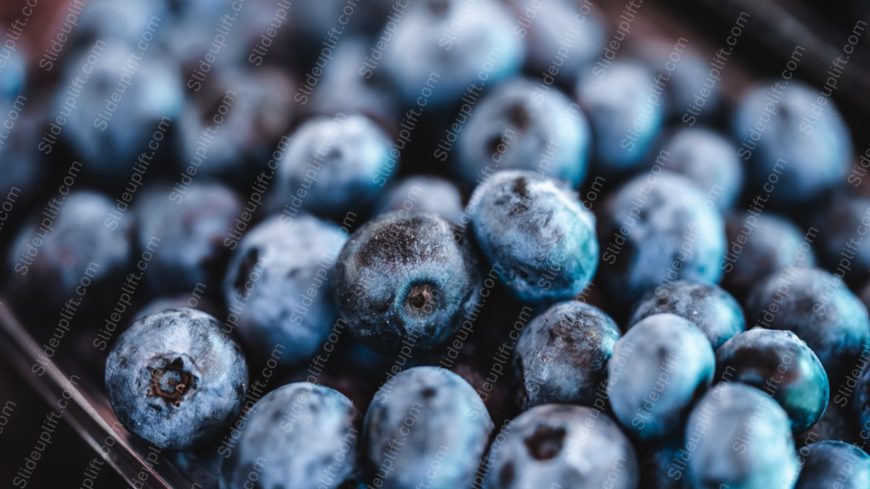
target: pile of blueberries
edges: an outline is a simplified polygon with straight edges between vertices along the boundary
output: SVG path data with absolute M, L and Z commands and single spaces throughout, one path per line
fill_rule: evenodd
M 70 358 L 105 384 L 105 394 L 121 424 L 147 449 L 163 453 L 202 484 L 229 488 L 766 488 L 870 488 L 870 237 L 870 183 L 865 184 L 870 154 L 857 155 L 850 132 L 833 101 L 795 77 L 762 81 L 734 96 L 706 83 L 707 61 L 700 51 L 638 34 L 614 56 L 608 19 L 588 2 L 569 0 L 388 0 L 248 1 L 89 0 L 53 70 L 28 64 L 21 49 L 0 68 L 0 115 L 7 115 L 0 153 L 0 244 L 5 254 L 5 294 L 51 359 Z

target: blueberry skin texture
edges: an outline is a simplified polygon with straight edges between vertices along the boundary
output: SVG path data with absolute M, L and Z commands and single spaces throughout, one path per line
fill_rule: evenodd
M 6 261 L 15 284 L 11 292 L 20 304 L 34 304 L 30 312 L 52 314 L 68 299 L 77 297 L 76 291 L 85 276 L 89 285 L 87 295 L 78 299 L 91 304 L 101 296 L 98 291 L 115 294 L 131 261 L 132 249 L 129 220 L 122 220 L 115 229 L 105 225 L 106 220 L 114 209 L 114 203 L 104 195 L 89 191 L 76 191 L 70 193 L 62 202 L 57 200 L 45 206 L 58 212 L 45 236 L 39 228 L 43 215 L 35 216 L 20 229 L 10 248 Z
M 336 320 L 333 291 L 334 277 L 332 273 L 340 250 L 347 240 L 346 232 L 334 224 L 305 214 L 301 214 L 291 221 L 283 216 L 275 216 L 259 224 L 244 237 L 231 259 L 223 285 L 229 311 L 236 316 L 238 332 L 244 343 L 264 358 L 268 357 L 277 344 L 285 347 L 279 363 L 290 367 L 311 358 L 326 339 Z
M 786 268 L 770 276 L 755 287 L 746 301 L 747 323 L 765 328 L 790 330 L 807 343 L 825 367 L 831 385 L 838 385 L 843 376 L 856 364 L 863 350 L 870 348 L 870 322 L 866 308 L 838 277 L 820 269 L 808 268 Z
M 536 82 L 521 77 L 502 84 L 487 95 L 474 110 L 460 134 L 457 144 L 457 157 L 454 161 L 455 171 L 467 187 L 472 187 L 483 178 L 497 170 L 527 170 L 569 182 L 572 187 L 578 187 L 586 177 L 591 141 L 591 133 L 586 118 L 567 96 L 554 89 L 542 92 Z
M 683 281 L 667 282 L 647 293 L 636 306 L 628 324 L 633 325 L 645 318 L 654 314 L 669 313 L 688 319 L 706 335 L 714 350 L 727 340 L 745 329 L 745 318 L 739 303 L 727 292 L 716 285 Z
M 254 481 L 256 486 L 265 488 L 280 487 L 307 489 L 344 487 L 356 472 L 356 447 L 358 438 L 357 423 L 358 413 L 349 399 L 339 392 L 330 388 L 306 382 L 283 385 L 263 397 L 243 416 L 244 424 L 237 442 L 231 453 L 226 454 L 221 469 L 220 488 L 227 489 L 246 487 Z
M 870 226 L 870 198 L 859 196 L 847 196 L 843 195 L 830 202 L 817 218 L 815 224 L 819 231 L 819 253 L 821 260 L 827 269 L 843 273 L 843 279 L 850 284 L 864 284 L 870 277 L 870 239 L 865 239 L 863 235 Z M 841 260 L 848 261 L 848 269 L 841 264 Z
M 737 335 L 726 342 L 716 351 L 717 378 L 723 381 L 741 382 L 759 388 L 776 399 L 789 415 L 794 433 L 801 433 L 813 426 L 822 416 L 828 404 L 830 391 L 827 375 L 819 359 L 807 345 L 791 331 L 754 328 Z
M 461 318 L 478 304 L 481 279 L 477 263 L 466 237 L 453 225 L 433 214 L 396 211 L 369 221 L 354 233 L 342 250 L 336 265 L 338 311 L 355 336 L 366 345 L 382 351 L 394 351 L 405 341 L 415 350 L 428 350 L 444 343 L 458 330 Z
M 417 97 L 422 97 L 430 108 L 444 108 L 458 101 L 469 86 L 482 83 L 479 76 L 485 65 L 488 70 L 487 84 L 493 84 L 510 77 L 519 71 L 525 55 L 525 45 L 514 30 L 515 22 L 503 5 L 493 0 L 425 0 L 411 3 L 404 12 L 402 20 L 394 29 L 392 40 L 383 55 L 382 67 L 394 82 L 407 105 L 419 106 Z
M 808 445 L 800 450 L 804 460 L 800 475 L 794 489 L 865 489 L 870 486 L 870 455 L 854 445 L 839 441 L 825 440 Z
M 181 307 L 150 315 L 135 322 L 118 338 L 106 361 L 105 381 L 108 398 L 115 413 L 126 428 L 159 448 L 173 450 L 193 448 L 212 440 L 227 428 L 240 411 L 246 395 L 248 376 L 246 360 L 238 344 L 222 330 L 220 322 L 209 314 Z
M 495 437 L 489 452 L 482 466 L 488 468 L 485 487 L 489 489 L 514 489 L 560 487 L 585 488 L 610 487 L 616 489 L 632 489 L 638 487 L 638 461 L 632 444 L 616 423 L 604 413 L 588 407 L 559 404 L 549 404 L 535 407 L 519 415 Z
M 583 207 L 576 195 L 562 182 L 527 171 L 503 171 L 492 175 L 475 190 L 467 207 L 472 233 L 487 259 L 495 268 L 501 280 L 524 302 L 544 304 L 573 298 L 582 292 L 595 273 L 598 259 L 598 244 L 595 233 L 595 216 Z
M 870 432 L 870 361 L 865 361 L 862 372 L 858 378 L 853 401 L 854 411 L 858 416 L 858 421 L 860 425 L 861 434 Z M 840 400 L 835 397 L 835 402 Z
M 494 426 L 477 392 L 461 377 L 443 368 L 424 366 L 408 369 L 394 376 L 378 390 L 366 414 L 363 431 L 363 451 L 372 485 L 386 489 L 410 489 L 424 486 L 441 489 L 471 486 L 480 459 L 484 454 L 490 434 Z
M 199 284 L 213 285 L 220 282 L 228 252 L 225 242 L 242 210 L 242 202 L 232 191 L 220 184 L 194 182 L 181 197 L 168 188 L 156 188 L 141 197 L 136 204 L 138 245 L 140 250 L 146 250 L 155 238 L 159 239 L 153 252 L 146 278 L 152 290 L 162 293 L 191 291 Z
M 671 314 L 657 314 L 648 317 L 635 324 L 617 343 L 608 365 L 607 394 L 617 419 L 637 437 L 644 440 L 659 439 L 680 429 L 686 415 L 700 393 L 707 389 L 712 381 L 715 369 L 715 356 L 709 341 L 696 325 L 684 318 Z
M 607 363 L 620 336 L 619 328 L 613 320 L 598 308 L 581 302 L 569 301 L 554 305 L 538 316 L 524 328 L 514 349 L 513 362 L 514 371 L 517 381 L 517 402 L 521 409 L 525 410 L 538 405 L 554 403 L 570 403 L 593 405 L 597 397 L 603 397 L 603 390 L 607 376 Z
M 797 478 L 799 464 L 792 437 L 790 422 L 786 413 L 773 399 L 754 387 L 729 382 L 717 385 L 706 394 L 694 408 L 688 420 L 686 431 L 687 447 L 692 446 L 693 450 L 686 450 L 689 454 L 687 483 L 690 487 L 700 489 L 718 489 L 722 487 L 742 489 L 791 488 Z
M 308 120 L 291 134 L 291 140 L 277 171 L 277 184 L 272 197 L 278 205 L 293 206 L 327 215 L 336 215 L 351 210 L 357 211 L 371 205 L 377 197 L 382 187 L 389 181 L 398 162 L 392 156 L 392 142 L 388 135 L 372 120 L 360 114 L 340 115 L 334 116 L 321 116 Z
M 740 195 L 744 179 L 742 161 L 738 158 L 737 149 L 731 141 L 713 130 L 699 127 L 690 127 L 677 130 L 669 134 L 660 146 L 659 161 L 663 168 L 686 176 L 693 180 L 706 195 L 714 199 L 720 209 L 727 209 L 732 207 Z
M 608 198 L 599 217 L 599 235 L 602 248 L 602 277 L 604 284 L 616 300 L 627 303 L 634 302 L 654 287 L 667 281 L 682 280 L 704 283 L 717 283 L 721 274 L 721 264 L 726 248 L 723 220 L 717 209 L 708 202 L 700 191 L 688 177 L 665 171 L 638 176 L 629 181 Z
M 733 129 L 737 141 L 751 144 L 740 144 L 740 157 L 748 161 L 748 180 L 753 188 L 767 194 L 765 187 L 772 173 L 777 174 L 777 181 L 770 197 L 771 204 L 784 209 L 792 208 L 796 204 L 811 202 L 819 198 L 844 180 L 849 169 L 853 152 L 849 130 L 834 104 L 828 104 L 817 118 L 813 117 L 814 105 L 819 94 L 818 90 L 793 80 L 783 92 L 771 116 L 768 99 L 771 95 L 771 85 L 760 86 L 750 91 L 740 103 L 734 114 Z M 759 136 L 756 123 L 764 124 L 765 128 Z M 781 159 L 787 163 L 776 163 Z
M 378 205 L 378 214 L 401 210 L 408 212 L 423 212 L 435 214 L 453 223 L 462 223 L 464 219 L 464 209 L 462 201 L 462 196 L 458 188 L 450 181 L 435 176 L 410 176 L 401 181 L 384 193 Z
M 652 146 L 661 130 L 665 114 L 661 104 L 650 103 L 650 90 L 654 82 L 653 74 L 642 64 L 630 61 L 615 61 L 603 74 L 593 68 L 592 73 L 580 78 L 576 91 L 577 97 L 591 125 L 593 138 L 593 164 L 596 172 L 605 175 L 623 174 L 637 168 L 645 163 Z
M 757 213 L 740 212 L 730 214 L 726 220 L 726 234 L 729 245 L 722 267 L 723 273 L 722 285 L 734 293 L 744 294 L 770 274 L 787 267 L 813 267 L 816 263 L 815 255 L 811 247 L 806 245 L 803 233 L 787 219 L 771 212 Z

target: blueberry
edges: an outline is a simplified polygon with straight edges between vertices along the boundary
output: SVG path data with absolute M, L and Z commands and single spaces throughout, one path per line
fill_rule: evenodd
M 431 214 L 396 211 L 369 221 L 354 233 L 342 250 L 336 266 L 337 283 L 336 290 L 339 313 L 356 337 L 369 346 L 382 350 L 398 350 L 400 342 L 416 350 L 426 350 L 442 344 L 458 330 L 462 317 L 478 304 L 481 279 L 471 247 L 455 227 L 440 217 Z
M 858 421 L 847 399 L 837 399 L 835 394 L 821 418 L 808 430 L 796 436 L 796 442 L 805 445 L 821 440 L 836 440 L 850 443 L 857 442 L 859 435 Z M 843 408 L 837 402 L 844 404 Z
M 819 232 L 819 253 L 821 260 L 826 267 L 839 275 L 848 283 L 863 284 L 870 278 L 870 240 L 864 237 L 870 227 L 870 197 L 852 196 L 842 195 L 830 202 L 818 216 L 815 224 Z
M 131 75 L 128 71 L 129 59 L 135 59 L 138 53 L 119 44 L 109 44 L 99 56 L 86 52 L 80 53 L 66 67 L 62 85 L 66 87 L 83 85 L 76 110 L 69 111 L 67 91 L 59 91 L 55 100 L 55 113 L 70 114 L 67 122 L 62 128 L 65 139 L 77 155 L 89 163 L 85 168 L 96 178 L 107 181 L 129 178 L 135 163 L 143 164 L 139 155 L 153 150 L 153 134 L 163 127 L 165 132 L 168 122 L 180 115 L 183 104 L 183 97 L 181 81 L 176 67 L 153 55 L 146 56 L 137 62 L 138 69 Z M 91 66 L 86 82 L 81 82 L 83 66 Z
M 230 182 L 242 178 L 246 184 L 251 175 L 264 167 L 279 140 L 290 129 L 291 119 L 296 111 L 292 97 L 296 83 L 284 72 L 276 68 L 262 67 L 255 69 L 225 68 L 214 73 L 194 96 L 188 97 L 178 122 L 181 142 L 180 147 L 182 172 L 194 167 L 197 174 L 226 177 Z
M 816 111 L 815 104 L 820 92 L 793 80 L 784 89 L 782 81 L 753 88 L 743 99 L 734 114 L 733 129 L 739 144 L 739 155 L 745 160 L 749 160 L 749 182 L 756 191 L 767 196 L 773 205 L 786 209 L 793 208 L 796 204 L 815 201 L 845 179 L 852 158 L 852 144 L 848 129 L 834 104 L 829 102 L 822 111 Z
M 655 314 L 670 313 L 686 318 L 696 325 L 707 337 L 715 350 L 727 340 L 745 329 L 745 320 L 743 312 L 736 300 L 724 290 L 715 285 L 685 281 L 677 281 L 663 284 L 645 295 L 635 307 L 628 325 L 632 325 L 647 317 Z
M 74 36 L 76 47 L 80 47 L 86 44 L 90 45 L 98 40 L 110 45 L 135 46 L 146 31 L 151 29 L 163 27 L 164 21 L 167 17 L 166 1 L 135 0 L 127 1 L 123 5 L 111 0 L 89 0 L 87 8 L 82 10 L 78 16 Z
M 360 114 L 348 115 L 341 113 L 333 117 L 321 116 L 308 120 L 294 132 L 276 174 L 277 182 L 272 195 L 273 200 L 287 209 L 305 209 L 328 215 L 336 215 L 349 210 L 357 211 L 371 205 L 377 197 L 380 190 L 390 179 L 397 163 L 389 136 L 372 120 Z
M 283 385 L 263 397 L 242 417 L 241 430 L 230 451 L 225 452 L 221 472 L 220 488 L 225 489 L 247 487 L 278 488 L 339 488 L 350 482 L 356 472 L 356 448 L 358 436 L 356 425 L 358 413 L 349 399 L 337 391 L 330 388 L 305 382 Z
M 714 114 L 720 103 L 721 93 L 718 82 L 712 78 L 708 78 L 712 66 L 699 52 L 684 44 L 680 47 L 671 42 L 645 38 L 633 47 L 638 57 L 660 76 L 665 86 L 668 112 L 671 117 L 691 127 L 698 122 L 709 118 Z
M 574 187 L 580 186 L 586 176 L 591 135 L 586 118 L 567 96 L 554 89 L 544 88 L 529 79 L 516 79 L 503 84 L 486 96 L 472 114 L 459 136 L 456 169 L 465 185 L 471 187 L 497 170 L 525 170 L 567 181 Z
M 473 234 L 488 259 L 493 265 L 502 281 L 524 302 L 544 303 L 570 299 L 581 293 L 594 275 L 598 258 L 598 244 L 595 234 L 593 214 L 585 209 L 575 194 L 562 182 L 527 171 L 503 171 L 495 174 L 484 182 L 474 191 L 467 209 Z
M 24 208 L 34 200 L 40 192 L 44 191 L 46 186 L 47 167 L 46 162 L 38 152 L 38 139 L 45 123 L 44 104 L 40 99 L 27 102 L 37 107 L 32 111 L 27 109 L 18 116 L 13 128 L 9 129 L 8 124 L 3 128 L 7 138 L 0 146 L 0 202 L 14 199 L 15 209 L 2 209 L 5 224 L 0 225 L 0 231 L 11 224 L 10 217 L 24 212 Z
M 168 310 L 150 315 L 135 322 L 118 338 L 106 361 L 105 381 L 108 398 L 115 413 L 126 428 L 161 449 L 184 449 L 199 446 L 213 439 L 226 429 L 239 412 L 246 395 L 248 371 L 244 355 L 236 342 L 222 331 L 220 323 L 210 315 L 190 308 Z
M 853 366 L 864 350 L 870 350 L 870 322 L 866 308 L 838 277 L 819 269 L 805 268 L 787 268 L 773 274 L 758 284 L 747 299 L 746 310 L 749 324 L 766 328 L 790 330 L 807 343 L 824 365 L 831 385 L 838 385 L 847 370 Z
M 729 245 L 723 264 L 723 285 L 734 293 L 744 295 L 752 287 L 772 273 L 787 267 L 811 267 L 815 265 L 815 256 L 811 247 L 797 227 L 785 218 L 770 212 L 738 212 L 729 215 L 726 220 L 726 233 Z
M 469 384 L 455 374 L 442 368 L 425 366 L 412 368 L 395 375 L 377 392 L 366 414 L 364 423 L 363 448 L 372 486 L 387 489 L 407 489 L 421 487 L 443 488 L 470 487 L 474 478 L 478 463 L 486 448 L 493 424 L 479 396 Z
M 636 323 L 617 343 L 608 365 L 608 375 L 607 394 L 616 417 L 629 430 L 640 439 L 659 439 L 680 429 L 691 406 L 699 396 L 711 383 L 715 368 L 715 357 L 709 341 L 701 330 L 687 319 L 671 314 L 655 314 Z
M 539 75 L 543 81 L 551 83 L 555 81 L 565 84 L 573 82 L 595 59 L 603 49 L 606 40 L 607 32 L 601 13 L 589 2 L 577 2 L 561 0 L 541 2 L 534 0 L 508 0 L 507 3 L 514 12 L 517 22 L 516 29 L 526 41 L 527 55 L 525 64 L 529 72 Z
M 707 196 L 713 198 L 721 210 L 732 207 L 740 195 L 743 182 L 743 166 L 737 155 L 737 149 L 731 141 L 711 129 L 701 128 L 683 128 L 669 134 L 660 147 L 660 156 L 657 160 L 663 168 L 687 176 L 695 182 Z
M 225 242 L 242 210 L 242 203 L 234 193 L 222 185 L 211 183 L 193 183 L 182 196 L 167 188 L 153 188 L 136 202 L 139 249 L 150 251 L 151 258 L 146 276 L 152 290 L 163 293 L 191 291 L 199 284 L 212 285 L 220 282 L 228 252 Z
M 267 357 L 277 346 L 283 347 L 280 362 L 284 365 L 294 365 L 311 357 L 326 339 L 336 320 L 333 291 L 333 271 L 339 252 L 346 241 L 346 233 L 336 225 L 307 215 L 302 214 L 291 220 L 278 215 L 260 223 L 243 238 L 231 259 L 224 283 L 224 292 L 229 311 L 228 322 L 237 327 L 243 342 L 259 354 Z
M 400 22 L 394 26 L 390 42 L 383 54 L 383 67 L 394 81 L 407 104 L 420 106 L 445 107 L 458 101 L 469 87 L 477 87 L 478 93 L 483 85 L 495 83 L 514 75 L 520 68 L 524 55 L 524 46 L 514 29 L 514 22 L 507 10 L 496 0 L 425 0 L 408 5 Z
M 621 61 L 613 63 L 603 74 L 592 69 L 592 73 L 581 77 L 576 89 L 577 97 L 589 119 L 592 131 L 593 165 L 598 173 L 611 175 L 628 172 L 645 163 L 652 146 L 662 127 L 664 116 L 663 104 L 656 104 L 653 89 L 654 79 L 652 73 L 644 66 L 636 62 Z
M 791 488 L 797 477 L 799 465 L 792 437 L 790 422 L 786 413 L 773 399 L 756 388 L 737 383 L 722 383 L 710 390 L 693 409 L 688 421 L 685 438 L 688 457 L 688 482 L 693 489 L 718 489 L 724 487 L 736 489 Z
M 702 283 L 717 283 L 721 274 L 721 264 L 725 251 L 725 237 L 723 220 L 712 202 L 707 201 L 701 191 L 686 177 L 666 171 L 657 171 L 644 175 L 639 175 L 622 186 L 605 202 L 599 221 L 599 235 L 602 245 L 602 279 L 614 298 L 623 302 L 632 302 L 660 283 L 682 279 Z
M 827 376 L 819 359 L 806 344 L 791 331 L 774 330 L 754 328 L 735 336 L 723 344 L 716 353 L 717 378 L 722 381 L 732 381 L 745 383 L 761 389 L 776 399 L 789 415 L 794 432 L 801 433 L 816 423 L 825 411 L 830 395 L 830 389 Z
M 27 77 L 27 62 L 23 53 L 14 50 L 5 52 L 3 57 L 0 61 L 0 103 L 5 109 L 7 104 L 15 100 L 24 90 Z M 3 32 L 4 37 L 9 34 Z
M 853 402 L 855 411 L 858 415 L 858 420 L 860 427 L 861 438 L 865 439 L 870 433 L 870 362 L 865 359 L 862 371 L 857 379 Z M 836 402 L 841 400 L 835 397 Z
M 7 259 L 10 273 L 14 273 L 14 285 L 11 291 L 19 305 L 33 305 L 29 312 L 39 315 L 53 315 L 67 300 L 75 303 L 74 311 L 92 308 L 100 299 L 101 293 L 113 294 L 120 285 L 130 263 L 132 248 L 128 223 L 123 221 L 112 227 L 104 225 L 108 217 L 115 208 L 114 203 L 103 195 L 88 191 L 75 191 L 65 197 L 61 195 L 52 198 L 37 216 L 33 216 L 20 230 L 11 246 Z
M 408 212 L 426 212 L 435 214 L 449 221 L 457 224 L 463 222 L 464 212 L 461 193 L 452 182 L 434 176 L 412 176 L 402 180 L 383 194 L 377 207 L 379 214 L 400 210 L 404 210 Z
M 799 478 L 793 489 L 837 488 L 842 489 L 864 489 L 870 486 L 870 456 L 859 448 L 853 445 L 839 441 L 825 440 L 807 446 L 800 451 L 804 458 Z
M 486 487 L 490 489 L 610 487 L 616 489 L 632 489 L 638 486 L 638 464 L 635 452 L 629 440 L 616 424 L 606 414 L 588 407 L 554 404 L 533 407 L 511 421 L 495 438 L 481 468 L 486 468 Z
M 537 405 L 553 403 L 572 403 L 591 405 L 599 398 L 603 398 L 608 363 L 621 332 L 612 319 L 596 307 L 581 302 L 571 301 L 556 304 L 538 316 L 522 330 L 514 351 L 513 362 L 517 383 L 516 396 L 520 407 L 525 410 Z

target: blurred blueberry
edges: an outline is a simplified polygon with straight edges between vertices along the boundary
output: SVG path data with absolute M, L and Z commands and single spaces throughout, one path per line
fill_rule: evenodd
M 706 199 L 694 183 L 686 177 L 666 171 L 653 171 L 648 174 L 638 176 L 626 183 L 607 199 L 599 219 L 599 235 L 602 251 L 602 279 L 614 298 L 622 302 L 632 302 L 654 287 L 664 282 L 682 280 L 704 283 L 717 283 L 721 274 L 720 266 L 725 252 L 725 236 L 723 220 L 714 204 Z
M 91 175 L 103 181 L 115 181 L 129 177 L 140 153 L 153 153 L 152 135 L 168 125 L 180 114 L 184 100 L 181 82 L 176 67 L 164 59 L 149 55 L 137 61 L 138 52 L 123 47 L 119 44 L 108 44 L 99 56 L 86 52 L 79 53 L 66 67 L 63 76 L 62 87 L 83 85 L 76 109 L 70 112 L 66 106 L 69 102 L 66 90 L 57 91 L 54 111 L 61 114 L 70 113 L 67 123 L 63 127 L 63 136 L 76 154 L 88 163 L 85 167 Z M 84 65 L 92 66 L 92 71 L 82 83 Z M 130 66 L 137 66 L 131 75 Z M 88 65 L 95 59 L 97 64 Z
M 22 213 L 38 194 L 46 189 L 47 164 L 38 150 L 38 141 L 47 118 L 44 103 L 41 99 L 28 99 L 23 111 L 19 112 L 21 104 L 11 103 L 7 112 L 0 111 L 0 116 L 8 119 L 0 133 L 7 138 L 0 142 L 0 202 L 5 201 L 14 202 L 15 209 L 4 208 L 0 209 L 4 214 L 3 220 L 7 223 L 0 225 L 0 230 L 9 225 L 7 221 L 10 215 Z M 9 116 L 13 112 L 17 114 L 17 119 L 13 121 Z M 10 123 L 15 125 L 10 129 Z
M 724 487 L 736 489 L 791 488 L 797 478 L 799 464 L 792 437 L 790 422 L 786 413 L 773 399 L 756 388 L 737 383 L 722 383 L 710 390 L 694 408 L 689 418 L 685 437 L 694 449 L 688 450 L 689 455 L 687 484 L 694 489 L 718 489 Z
M 745 383 L 761 389 L 776 399 L 789 415 L 794 433 L 801 433 L 816 423 L 825 411 L 830 395 L 830 389 L 827 376 L 819 359 L 806 344 L 791 331 L 774 330 L 754 328 L 735 336 L 723 344 L 716 353 L 717 365 L 717 378 L 722 381 L 732 381 Z
M 346 233 L 335 224 L 302 214 L 291 220 L 281 216 L 275 216 L 259 224 L 241 240 L 231 259 L 223 287 L 230 315 L 244 343 L 265 359 L 278 346 L 283 347 L 280 363 L 286 366 L 297 364 L 310 358 L 326 339 L 336 320 L 333 291 L 333 271 L 339 252 L 347 239 Z
M 770 199 L 772 204 L 784 209 L 793 209 L 794 205 L 814 201 L 844 180 L 850 167 L 852 155 L 852 143 L 848 129 L 834 104 L 829 99 L 822 111 L 815 108 L 819 94 L 817 90 L 792 80 L 784 90 L 781 82 L 760 86 L 750 91 L 739 104 L 733 119 L 733 130 L 739 146 L 738 155 L 749 162 L 748 169 L 749 182 L 754 190 Z
M 535 0 L 506 0 L 507 5 L 512 9 L 517 20 L 517 30 L 525 40 L 527 48 L 526 66 L 528 70 L 546 82 L 553 83 L 554 80 L 564 84 L 572 83 L 595 59 L 603 49 L 607 33 L 602 16 L 596 7 L 590 2 L 579 2 L 567 0 L 554 0 L 542 2 Z
M 555 404 L 548 404 L 532 408 L 511 421 L 494 439 L 481 469 L 487 469 L 485 487 L 492 489 L 565 488 L 607 487 L 615 489 L 633 489 L 638 487 L 638 462 L 631 443 L 616 423 L 605 414 L 589 407 Z
M 85 45 L 90 45 L 99 40 L 109 45 L 133 47 L 146 35 L 149 42 L 153 42 L 154 34 L 158 34 L 167 25 L 168 15 L 168 2 L 164 0 L 127 0 L 123 4 L 112 0 L 88 0 L 87 7 L 82 9 L 76 20 L 76 26 L 74 31 L 73 46 L 79 48 Z M 144 34 L 152 30 L 152 35 Z
M 172 309 L 144 317 L 131 325 L 118 339 L 106 361 L 105 381 L 108 398 L 115 413 L 126 428 L 159 448 L 173 450 L 197 447 L 213 439 L 224 431 L 238 414 L 246 395 L 248 371 L 244 355 L 236 342 L 221 330 L 221 324 L 210 315 L 191 309 Z
M 617 61 L 602 73 L 595 70 L 580 78 L 576 89 L 577 97 L 589 120 L 592 131 L 593 168 L 598 174 L 611 175 L 629 172 L 644 164 L 655 140 L 662 128 L 665 110 L 661 100 L 657 100 L 653 91 L 655 78 L 646 67 L 638 63 L 629 61 Z
M 459 223 L 463 221 L 464 212 L 461 193 L 451 181 L 432 176 L 412 176 L 403 179 L 383 194 L 377 207 L 379 214 L 400 210 L 408 212 L 426 212 L 435 214 L 453 223 Z
M 179 121 L 181 162 L 186 167 L 194 166 L 198 174 L 227 177 L 234 182 L 240 177 L 248 177 L 263 168 L 274 148 L 276 142 L 289 130 L 292 116 L 295 110 L 291 95 L 295 84 L 284 72 L 277 69 L 264 67 L 255 70 L 229 69 L 215 73 L 203 89 L 187 100 Z
M 743 183 L 743 163 L 738 159 L 736 148 L 732 142 L 714 131 L 706 128 L 683 128 L 670 133 L 660 147 L 661 157 L 657 159 L 663 168 L 686 176 L 695 181 L 708 198 L 715 200 L 720 209 L 727 209 L 733 206 L 740 195 Z
M 597 267 L 598 251 L 593 214 L 585 209 L 574 192 L 563 182 L 526 171 L 503 171 L 493 175 L 475 189 L 467 209 L 471 222 L 472 231 L 478 243 L 503 282 L 510 287 L 521 300 L 534 303 L 544 303 L 570 299 L 580 294 L 590 281 Z
M 223 314 L 222 309 L 218 307 L 207 298 L 196 295 L 196 289 L 193 293 L 172 295 L 159 297 L 150 301 L 136 311 L 132 319 L 136 321 L 150 315 L 164 311 L 168 309 L 177 309 L 188 308 L 197 310 L 208 314 L 217 317 Z
M 391 40 L 383 54 L 383 67 L 395 82 L 408 105 L 416 105 L 417 111 L 429 104 L 434 107 L 445 107 L 457 102 L 471 85 L 482 87 L 484 83 L 496 83 L 517 73 L 524 58 L 524 45 L 514 29 L 514 21 L 504 6 L 495 0 L 423 0 L 411 4 L 404 13 L 401 22 L 396 24 Z
M 859 429 L 861 438 L 866 440 L 867 436 L 870 436 L 870 358 L 867 357 L 868 350 L 864 350 L 863 363 L 863 368 L 857 380 L 855 390 L 847 393 L 851 395 L 854 391 L 854 398 L 852 403 L 858 416 Z M 842 397 L 834 397 L 833 402 L 847 401 L 848 397 L 838 391 L 837 394 Z M 855 365 L 860 365 L 860 362 Z
M 722 266 L 723 272 L 723 285 L 733 293 L 742 295 L 767 276 L 786 267 L 811 267 L 815 265 L 815 257 L 812 248 L 798 228 L 785 218 L 769 212 L 737 212 L 729 215 L 726 220 L 726 233 L 728 240 L 728 249 Z
M 849 489 L 865 489 L 870 487 L 870 455 L 856 446 L 839 441 L 826 440 L 811 444 L 800 451 L 804 455 L 803 466 L 800 472 L 800 476 L 794 489 L 809 489 L 826 488 Z
M 513 364 L 517 382 L 516 398 L 521 409 L 525 410 L 537 405 L 553 403 L 572 403 L 590 405 L 605 397 L 604 390 L 607 373 L 607 363 L 620 336 L 619 328 L 612 319 L 596 307 L 576 301 L 557 303 L 538 316 L 524 328 L 517 342 L 513 356 Z
M 304 209 L 326 215 L 337 215 L 347 211 L 362 213 L 374 202 L 383 186 L 389 182 L 398 162 L 393 153 L 392 142 L 388 135 L 372 120 L 360 114 L 339 114 L 333 117 L 321 116 L 307 121 L 290 135 L 290 142 L 277 171 L 277 180 L 272 196 L 275 205 L 283 205 L 287 208 Z
M 222 185 L 213 183 L 193 183 L 182 196 L 165 187 L 151 189 L 136 202 L 138 246 L 140 250 L 148 250 L 151 257 L 146 278 L 152 290 L 162 293 L 190 291 L 199 284 L 212 285 L 219 284 L 229 252 L 226 242 L 242 209 L 242 203 L 234 193 Z
M 857 362 L 863 351 L 870 351 L 870 322 L 866 308 L 838 277 L 820 269 L 806 268 L 786 268 L 773 274 L 758 284 L 752 291 L 746 303 L 748 324 L 773 329 L 781 329 L 793 331 L 814 351 L 824 366 L 832 386 L 837 386 L 845 374 Z
M 819 255 L 826 268 L 835 272 L 850 284 L 864 284 L 870 277 L 870 238 L 865 237 L 870 226 L 870 197 L 840 195 L 827 205 L 819 214 L 815 224 L 819 231 Z
M 358 413 L 349 399 L 339 392 L 330 388 L 305 382 L 284 385 L 270 392 L 256 403 L 237 423 L 241 430 L 231 449 L 223 452 L 224 460 L 221 469 L 220 488 L 225 489 L 248 487 L 277 488 L 333 489 L 348 487 L 356 472 L 356 448 L 358 436 L 356 425 Z
M 12 295 L 20 306 L 33 305 L 28 311 L 40 315 L 53 315 L 66 301 L 73 301 L 76 311 L 90 308 L 82 304 L 93 306 L 105 299 L 101 294 L 115 294 L 130 263 L 132 252 L 129 221 L 122 221 L 113 226 L 106 225 L 109 215 L 115 208 L 113 202 L 103 195 L 88 191 L 78 191 L 54 197 L 19 230 L 7 257 L 7 263 L 13 280 Z
M 18 50 L 10 51 L 5 50 L 3 55 L 0 59 L 0 105 L 4 106 L 8 103 L 16 99 L 24 90 L 26 85 L 28 64 L 24 53 Z M 9 34 L 0 31 L 4 38 Z
M 466 239 L 452 224 L 433 214 L 396 211 L 367 222 L 352 235 L 339 256 L 336 268 L 337 280 L 336 290 L 339 312 L 357 338 L 367 345 L 382 351 L 394 351 L 407 346 L 415 350 L 427 350 L 444 343 L 459 329 L 461 318 L 478 304 L 481 285 L 480 271 L 472 250 Z
M 709 341 L 701 330 L 689 320 L 673 314 L 654 314 L 633 325 L 616 344 L 613 355 L 608 364 L 608 376 L 607 393 L 615 415 L 622 425 L 640 439 L 658 439 L 680 430 L 692 405 L 711 383 L 715 369 L 715 356 Z
M 385 489 L 410 489 L 419 487 L 446 488 L 470 487 L 480 460 L 486 448 L 493 424 L 480 397 L 468 383 L 455 374 L 442 368 L 425 366 L 406 370 L 392 377 L 376 394 L 365 416 L 363 442 L 363 451 L 372 487 L 381 487 Z
M 574 187 L 580 186 L 586 176 L 591 137 L 586 118 L 567 96 L 552 88 L 542 88 L 530 79 L 515 79 L 500 86 L 486 96 L 475 109 L 459 136 L 456 170 L 465 186 L 472 187 L 497 170 L 527 170 L 567 181 Z
M 741 307 L 731 295 L 716 285 L 683 281 L 676 281 L 663 284 L 646 294 L 636 306 L 629 322 L 632 325 L 647 317 L 655 314 L 670 313 L 686 318 L 696 325 L 707 337 L 715 350 L 727 340 L 745 329 L 745 319 Z

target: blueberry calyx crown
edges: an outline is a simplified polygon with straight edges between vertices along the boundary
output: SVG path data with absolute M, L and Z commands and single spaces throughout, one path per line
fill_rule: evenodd
M 150 381 L 147 396 L 152 397 L 160 397 L 168 404 L 179 406 L 183 397 L 197 386 L 198 377 L 185 368 L 185 361 L 179 356 L 167 362 L 167 358 L 157 358 L 155 363 L 161 366 L 149 367 Z

